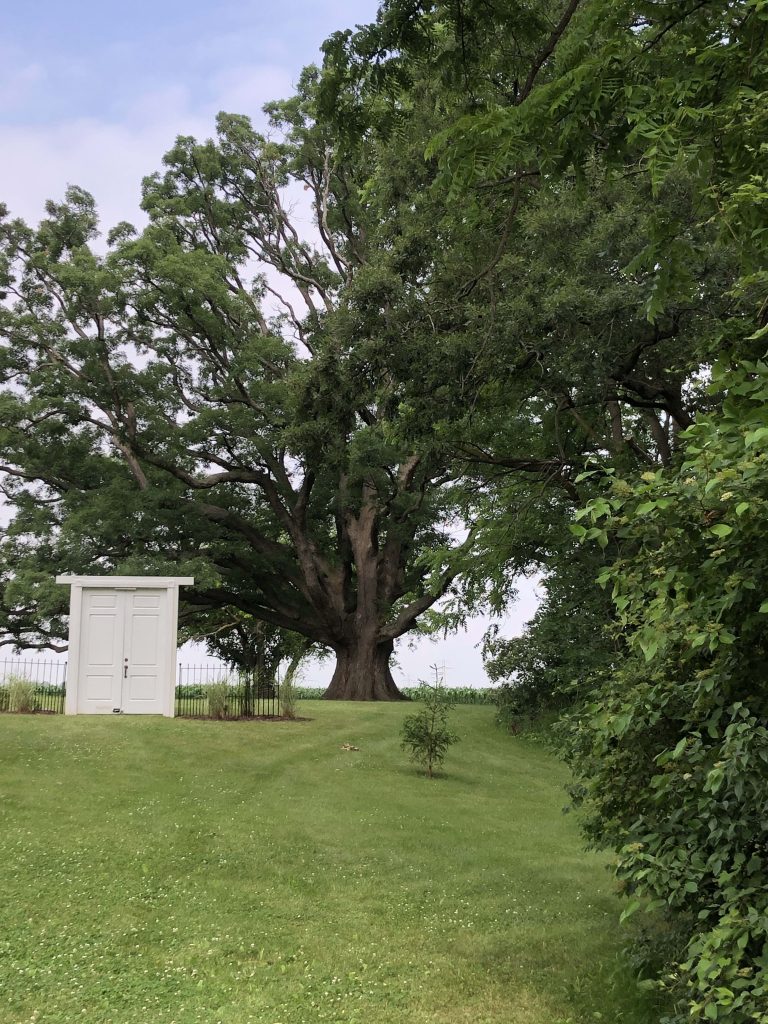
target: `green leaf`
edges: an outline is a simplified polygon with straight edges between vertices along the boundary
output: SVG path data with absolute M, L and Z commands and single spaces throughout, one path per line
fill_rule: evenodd
M 626 713 L 616 716 L 613 723 L 614 731 L 616 735 L 620 736 L 624 734 L 631 723 L 632 717 L 631 711 Z
M 768 426 L 764 426 L 748 432 L 745 436 L 745 443 L 746 447 L 750 447 L 758 443 L 763 440 L 768 439 Z
M 718 792 L 721 787 L 724 780 L 723 772 L 721 768 L 713 768 L 708 774 L 707 778 L 708 788 L 713 794 Z
M 677 760 L 683 752 L 687 746 L 688 738 L 684 736 L 677 744 L 674 749 L 671 756 L 672 760 Z
M 729 535 L 733 532 L 733 527 L 723 523 L 718 523 L 710 528 L 710 532 L 719 538 L 723 538 Z
M 657 636 L 652 636 L 648 637 L 641 637 L 638 642 L 645 658 L 646 662 L 650 662 L 657 652 L 659 645 L 659 640 Z
M 622 923 L 635 913 L 641 907 L 641 901 L 638 899 L 633 899 L 620 915 L 620 923 Z
M 596 540 L 599 546 L 604 549 L 608 543 L 608 537 L 606 531 L 597 527 L 591 527 L 586 533 L 586 539 L 591 540 Z
M 743 515 L 750 507 L 750 502 L 742 501 L 736 506 L 735 511 L 737 516 Z
M 642 991 L 656 991 L 659 987 L 660 983 L 656 980 L 651 978 L 647 978 L 635 982 L 635 987 Z

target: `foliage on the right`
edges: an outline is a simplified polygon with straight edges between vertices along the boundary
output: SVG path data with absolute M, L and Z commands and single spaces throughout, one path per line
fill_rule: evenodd
M 405 718 L 401 727 L 402 747 L 409 751 L 411 759 L 422 766 L 431 779 L 434 775 L 434 771 L 442 766 L 449 747 L 458 741 L 458 737 L 448 726 L 448 716 L 451 706 L 451 702 L 444 686 L 437 683 L 433 685 L 421 683 L 419 697 L 420 707 L 418 712 Z
M 513 83 L 508 103 L 479 104 L 432 143 L 457 199 L 540 180 L 548 183 L 587 180 L 597 156 L 613 182 L 644 181 L 650 188 L 648 236 L 629 261 L 615 263 L 619 277 L 645 281 L 647 322 L 662 326 L 672 311 L 701 307 L 703 276 L 691 259 L 703 254 L 700 231 L 712 229 L 716 254 L 735 260 L 735 281 L 724 285 L 725 310 L 687 351 L 681 352 L 683 396 L 704 379 L 718 356 L 724 361 L 709 401 L 684 409 L 666 407 L 674 422 L 666 438 L 650 423 L 663 469 L 650 461 L 644 472 L 627 464 L 618 445 L 604 444 L 591 460 L 597 475 L 567 481 L 583 491 L 606 475 L 617 477 L 608 495 L 596 496 L 575 526 L 605 554 L 619 622 L 614 649 L 601 647 L 606 663 L 598 666 L 583 639 L 601 635 L 599 609 L 592 630 L 575 621 L 563 639 L 578 638 L 585 652 L 582 689 L 571 724 L 570 756 L 590 813 L 588 830 L 596 844 L 619 852 L 618 875 L 630 898 L 629 913 L 644 903 L 657 907 L 682 939 L 680 954 L 658 957 L 668 964 L 658 975 L 672 1006 L 666 1021 L 768 1022 L 768 871 L 767 596 L 759 590 L 766 575 L 768 369 L 762 361 L 768 336 L 768 184 L 765 141 L 768 124 L 768 0 L 684 0 L 671 4 L 642 0 L 564 0 L 538 9 L 551 15 L 552 32 L 527 74 Z M 533 630 L 535 650 L 507 646 L 501 652 L 525 685 L 532 678 L 540 695 L 573 686 L 570 659 L 549 640 L 570 606 L 562 558 L 555 547 L 546 564 L 556 584 Z M 650 375 L 643 395 L 621 365 L 608 373 L 621 401 L 640 411 L 664 409 L 663 373 Z M 518 6 L 501 2 L 469 5 L 479 27 L 499 30 Z M 691 205 L 658 202 L 682 173 L 690 184 Z M 624 332 L 616 316 L 604 337 L 608 351 L 621 349 Z M 699 232 L 683 222 L 690 212 Z
M 678 1014 L 670 1020 L 768 1021 L 768 546 L 768 363 L 743 362 L 735 368 L 715 367 L 713 387 L 728 387 L 722 411 L 701 418 L 686 434 L 685 457 L 679 472 L 649 471 L 634 483 L 615 478 L 605 498 L 594 499 L 573 529 L 584 536 L 609 530 L 626 553 L 602 573 L 601 582 L 612 587 L 625 654 L 590 702 L 571 717 L 570 758 L 581 784 L 579 794 L 589 811 L 588 828 L 596 844 L 619 850 L 618 875 L 631 899 L 624 917 L 642 907 L 672 909 L 686 952 L 660 983 L 671 995 Z

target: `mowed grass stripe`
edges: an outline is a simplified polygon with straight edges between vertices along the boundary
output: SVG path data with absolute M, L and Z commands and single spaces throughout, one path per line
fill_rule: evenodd
M 563 815 L 565 769 L 543 747 L 500 733 L 488 707 L 457 707 L 452 718 L 462 741 L 450 751 L 444 775 L 431 781 L 416 773 L 399 747 L 399 725 L 409 706 L 312 702 L 301 705 L 311 721 L 283 723 L 3 716 L 0 720 L 0 863 L 1 867 L 0 1020 L 9 1024 L 85 1022 L 129 1024 L 308 1024 L 321 1021 L 375 1024 L 580 1024 L 597 1020 L 649 1024 L 654 1016 L 626 970 L 619 950 L 618 908 L 601 858 L 584 854 L 573 818 Z M 360 747 L 358 752 L 339 750 L 345 741 Z

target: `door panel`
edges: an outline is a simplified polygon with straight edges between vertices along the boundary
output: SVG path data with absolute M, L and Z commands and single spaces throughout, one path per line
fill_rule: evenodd
M 131 672 L 129 668 L 129 674 L 125 696 L 127 701 L 131 703 L 131 707 L 123 709 L 132 713 L 143 713 L 136 708 L 137 702 L 153 701 L 152 710 L 148 713 L 162 713 L 156 707 L 156 703 L 159 698 L 158 689 L 158 678 L 156 674 L 140 674 L 136 671 Z
M 112 713 L 115 707 L 120 707 L 123 640 L 123 600 L 119 591 L 100 589 L 96 590 L 84 589 L 83 594 L 81 636 L 80 644 L 82 669 L 78 694 L 78 713 Z
M 126 592 L 126 627 L 125 650 L 127 674 L 123 682 L 123 712 L 133 714 L 162 714 L 167 671 L 164 639 L 167 633 L 168 625 L 167 591 L 155 590 L 138 590 Z
M 92 608 L 89 615 L 88 652 L 88 664 L 95 667 L 102 666 L 107 667 L 113 665 L 116 656 L 119 656 L 119 644 L 120 608 L 115 608 L 110 612 L 97 608 Z
M 85 689 L 84 696 L 86 701 L 100 701 L 110 705 L 102 710 L 110 712 L 116 707 L 117 691 L 114 674 L 100 675 L 89 672 L 85 678 Z

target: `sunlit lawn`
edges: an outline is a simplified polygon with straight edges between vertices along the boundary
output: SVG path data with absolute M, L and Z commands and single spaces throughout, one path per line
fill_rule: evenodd
M 458 707 L 453 720 L 462 741 L 450 752 L 444 776 L 431 781 L 417 774 L 398 747 L 399 722 L 413 706 L 312 703 L 301 706 L 312 721 L 290 723 L 0 716 L 0 1021 L 7 1024 L 79 1022 L 125 1024 L 312 1024 L 323 1021 L 369 1024 L 594 1024 L 647 1024 L 654 1019 L 619 955 L 618 905 L 601 859 L 583 852 L 574 817 L 563 815 L 565 771 L 543 747 L 498 732 L 489 707 Z M 358 752 L 339 749 L 347 741 L 360 747 Z

